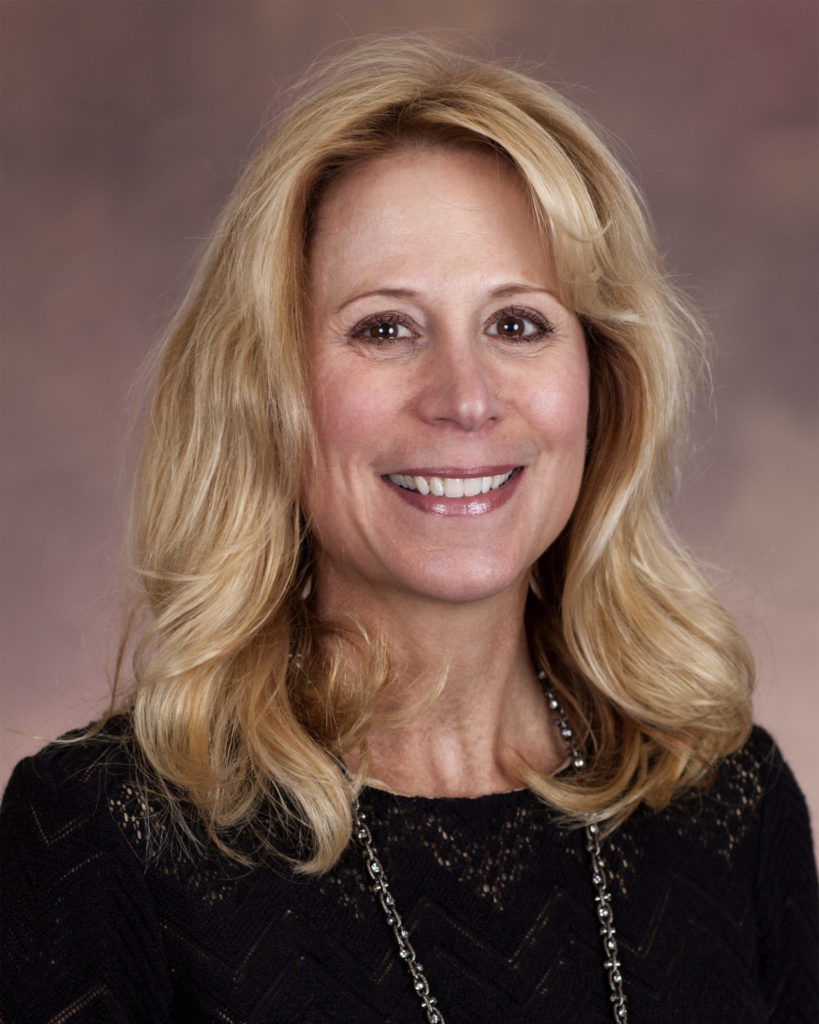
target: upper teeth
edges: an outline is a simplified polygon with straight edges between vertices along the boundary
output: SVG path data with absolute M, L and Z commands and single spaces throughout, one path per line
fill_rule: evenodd
M 451 498 L 473 497 L 498 488 L 508 481 L 514 470 L 507 473 L 491 476 L 461 478 L 436 476 L 410 476 L 402 474 L 389 474 L 389 480 L 400 487 L 419 492 L 423 495 L 431 494 Z

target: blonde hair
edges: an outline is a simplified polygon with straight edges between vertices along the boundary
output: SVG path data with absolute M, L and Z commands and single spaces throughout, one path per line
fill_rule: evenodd
M 300 507 L 300 484 L 311 441 L 303 310 L 311 220 L 328 184 L 352 165 L 403 145 L 486 146 L 518 169 L 553 255 L 564 303 L 578 313 L 586 329 L 591 370 L 591 415 L 588 459 L 578 504 L 564 533 L 534 566 L 526 620 L 532 652 L 565 704 L 586 752 L 587 768 L 566 779 L 520 769 L 527 785 L 571 819 L 620 823 L 641 801 L 659 809 L 683 788 L 706 779 L 716 760 L 741 744 L 749 729 L 752 665 L 731 621 L 666 526 L 660 505 L 673 475 L 692 374 L 701 356 L 702 336 L 694 318 L 662 269 L 632 183 L 587 120 L 553 89 L 524 75 L 429 42 L 377 39 L 312 69 L 298 98 L 251 162 L 229 200 L 161 355 L 135 490 L 134 553 L 145 617 L 134 653 L 135 688 L 127 699 L 139 748 L 176 824 L 186 829 L 191 806 L 217 844 L 238 857 L 236 837 L 249 834 L 257 847 L 287 847 L 303 872 L 330 869 L 350 839 L 352 791 L 339 759 L 346 750 L 365 746 L 376 697 L 389 678 L 389 654 L 375 637 L 318 622 L 307 597 L 311 550 Z

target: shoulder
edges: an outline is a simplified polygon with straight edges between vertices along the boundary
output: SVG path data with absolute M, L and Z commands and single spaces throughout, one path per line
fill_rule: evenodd
M 664 862 L 701 880 L 707 880 L 722 891 L 724 885 L 740 884 L 748 891 L 770 890 L 770 879 L 790 875 L 793 881 L 800 877 L 809 893 L 816 885 L 810 822 L 805 799 L 778 745 L 765 729 L 755 726 L 742 746 L 720 760 L 713 768 L 708 782 L 682 793 L 661 811 L 643 806 L 612 835 L 612 846 L 621 849 L 630 866 L 626 873 L 630 882 L 636 881 L 638 856 L 634 851 L 644 851 L 642 857 Z
M 104 784 L 109 776 L 113 778 L 133 768 L 134 748 L 129 716 L 117 715 L 100 726 L 93 723 L 87 727 L 69 732 L 47 745 L 37 753 L 20 761 L 15 768 L 7 787 L 4 800 L 16 796 L 19 789 L 35 788 L 45 797 L 59 800 L 61 796 L 86 794 L 97 785 Z
M 746 741 L 740 748 L 717 763 L 712 786 L 714 795 L 719 798 L 741 795 L 745 802 L 754 807 L 760 806 L 775 788 L 801 794 L 795 779 L 774 738 L 762 726 L 754 725 Z
M 718 769 L 729 776 L 754 777 L 759 782 L 762 791 L 781 780 L 795 786 L 795 780 L 775 740 L 767 730 L 759 725 L 754 725 L 746 741 L 738 750 L 724 758 L 718 765 Z
M 745 746 L 722 765 L 714 785 L 715 796 L 724 800 L 725 794 L 746 793 L 749 807 L 741 816 L 749 819 L 747 847 L 752 866 L 752 885 L 757 942 L 756 955 L 761 989 L 765 997 L 771 1021 L 812 1021 L 819 1007 L 819 977 L 815 968 L 819 958 L 819 888 L 809 816 L 804 796 L 776 743 L 763 729 L 755 728 Z
M 756 725 L 744 745 L 717 764 L 711 785 L 706 792 L 713 813 L 729 813 L 735 824 L 747 828 L 770 828 L 789 819 L 793 821 L 803 821 L 809 839 L 810 827 L 806 802 L 795 777 L 773 737 L 763 727 Z
M 755 859 L 762 855 L 764 846 L 783 840 L 806 846 L 812 857 L 810 825 L 806 802 L 797 782 L 779 747 L 771 735 L 762 727 L 754 725 L 744 745 L 716 763 L 708 783 L 684 795 L 667 809 L 666 814 L 677 830 L 689 831 L 699 844 L 706 845 L 727 857 L 751 846 Z
M 4 1019 L 35 1022 L 64 1019 L 79 1005 L 99 1020 L 165 1021 L 170 987 L 164 960 L 162 931 L 146 876 L 145 815 L 139 809 L 136 762 L 127 721 L 115 719 L 93 734 L 71 734 L 18 764 L 6 789 L 0 813 L 3 870 L 0 874 L 0 906 L 4 920 L 9 922 L 2 949 L 3 972 L 0 981 L 0 1014 Z M 146 977 L 152 978 L 150 993 L 145 992 Z
M 762 727 L 755 727 L 745 745 L 718 767 L 710 801 L 718 815 L 721 808 L 730 813 L 729 825 L 741 833 L 747 831 L 753 844 L 758 890 L 763 894 L 774 891 L 777 880 L 803 890 L 803 906 L 811 908 L 816 898 L 816 870 L 810 818 L 805 798 L 794 775 L 773 738 Z
M 624 948 L 639 953 L 630 966 L 635 977 L 645 969 L 646 983 L 668 992 L 674 976 L 683 1000 L 693 978 L 708 979 L 699 992 L 706 1001 L 714 993 L 731 991 L 739 1006 L 763 1006 L 766 1020 L 781 1023 L 814 1020 L 816 1007 L 817 881 L 809 817 L 802 793 L 776 742 L 763 728 L 755 727 L 741 747 L 720 760 L 713 768 L 709 782 L 683 794 L 659 811 L 643 806 L 608 838 L 608 865 L 619 900 L 616 914 Z M 698 1019 L 722 1019 L 716 1003 Z M 686 964 L 684 973 L 676 975 L 670 965 Z M 763 1019 L 750 1009 L 743 1019 Z
M 785 1006 L 793 991 L 801 992 L 806 1005 L 817 1005 L 815 965 L 819 942 L 819 899 L 814 846 L 808 809 L 800 787 L 774 739 L 762 727 L 755 726 L 744 746 L 718 763 L 712 782 L 701 794 L 692 795 L 670 811 L 670 820 L 690 851 L 696 844 L 703 858 L 689 860 L 713 871 L 723 905 L 730 905 L 730 892 L 746 892 L 757 934 L 756 954 L 768 1004 Z M 783 1014 L 772 1019 L 802 1020 L 803 1016 Z
M 125 834 L 118 827 L 133 815 L 124 809 L 127 804 L 144 804 L 139 795 L 137 759 L 127 716 L 119 716 L 110 720 L 99 730 L 81 730 L 68 734 L 17 765 L 8 783 L 0 809 L 0 837 L 4 846 L 25 844 L 30 854 L 37 848 L 47 851 L 65 845 L 76 848 L 85 836 L 87 843 L 98 843 L 108 833 L 113 841 L 121 841 Z

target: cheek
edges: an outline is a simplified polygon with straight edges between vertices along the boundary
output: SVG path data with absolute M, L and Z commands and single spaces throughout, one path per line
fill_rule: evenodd
M 328 367 L 316 374 L 313 392 L 313 412 L 316 434 L 318 466 L 326 471 L 337 471 L 345 466 L 367 460 L 377 438 L 382 438 L 395 412 L 388 402 L 387 395 L 358 366 L 350 366 L 343 373 Z
M 587 387 L 565 395 L 559 406 L 559 415 L 556 422 L 555 427 L 558 436 L 568 448 L 578 447 L 585 454 L 588 426 L 588 420 L 589 400 Z
M 535 390 L 530 401 L 531 417 L 547 446 L 556 452 L 561 451 L 571 458 L 576 450 L 585 453 L 588 423 L 589 401 L 589 388 L 588 375 L 581 366 L 577 372 L 564 379 L 560 387 L 545 386 Z

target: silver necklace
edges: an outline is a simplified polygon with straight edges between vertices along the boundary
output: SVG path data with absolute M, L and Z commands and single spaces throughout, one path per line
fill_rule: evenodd
M 354 830 L 359 842 L 374 893 L 394 934 L 400 959 L 406 964 L 413 986 L 429 1024 L 445 1024 L 445 1019 L 431 991 L 424 969 L 419 962 L 390 890 L 385 872 L 378 856 L 366 818 L 356 799 L 354 807 Z M 595 892 L 595 902 L 604 955 L 603 966 L 608 980 L 614 1020 L 618 1024 L 627 1024 L 628 1019 L 621 967 L 618 953 L 607 873 L 601 850 L 599 827 L 593 823 L 586 827 L 586 847 L 590 857 L 591 877 Z M 547 689 L 545 693 L 548 704 L 575 769 L 583 768 L 585 762 L 567 718 L 554 692 Z M 541 672 L 538 677 L 545 685 L 545 675 Z

